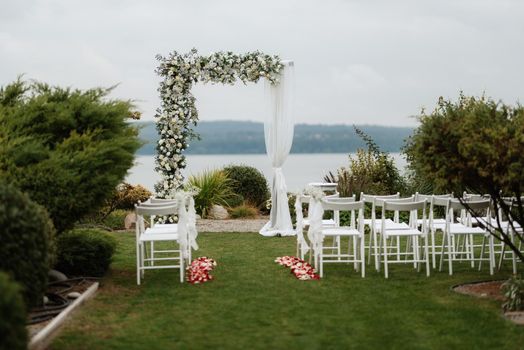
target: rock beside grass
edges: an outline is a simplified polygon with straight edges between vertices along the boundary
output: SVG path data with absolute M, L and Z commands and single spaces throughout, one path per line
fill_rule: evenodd
M 55 270 L 49 270 L 48 273 L 49 282 L 62 281 L 64 281 L 68 279 L 66 275 L 59 271 Z
M 127 214 L 124 221 L 124 226 L 126 230 L 128 230 L 132 228 L 136 225 L 136 214 L 133 212 L 131 212 Z
M 222 220 L 227 219 L 229 218 L 229 214 L 227 210 L 223 207 L 219 205 L 213 205 L 209 211 L 208 219 L 215 219 Z

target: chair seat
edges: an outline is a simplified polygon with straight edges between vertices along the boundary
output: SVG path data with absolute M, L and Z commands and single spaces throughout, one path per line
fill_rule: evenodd
M 505 231 L 510 227 L 510 225 L 508 221 L 500 221 L 500 228 Z M 513 224 L 513 226 L 517 232 L 522 232 L 522 229 L 518 222 L 514 221 Z M 494 218 L 491 219 L 491 224 L 493 227 L 494 228 L 498 229 L 499 227 L 499 226 L 496 219 Z
M 364 225 L 371 226 L 373 220 L 371 219 L 364 219 Z M 386 219 L 386 224 L 390 223 L 394 223 L 395 222 L 391 219 Z M 381 221 L 380 217 L 379 219 L 375 219 L 375 223 L 380 223 Z
M 409 229 L 399 230 L 393 229 L 391 230 L 386 230 L 385 235 L 386 237 L 391 236 L 422 236 L 425 234 L 424 233 L 416 229 Z
M 385 223 L 386 231 L 391 230 L 406 230 L 410 229 L 409 225 L 405 223 L 396 223 L 389 219 L 387 219 Z M 379 232 L 382 228 L 382 223 L 380 220 L 375 222 L 375 229 Z
M 336 222 L 332 219 L 323 219 L 322 221 L 322 225 L 325 226 L 336 226 Z M 311 221 L 307 218 L 304 218 L 302 222 L 304 226 L 309 226 L 310 222 Z
M 148 228 L 140 235 L 139 239 L 141 242 L 148 241 L 161 241 L 178 240 L 178 236 L 177 229 L 166 227 L 157 227 L 160 225 L 156 225 L 152 228 Z
M 442 218 L 435 218 L 437 219 L 433 219 L 433 226 L 438 225 L 445 225 L 446 221 L 446 219 Z M 423 221 L 422 219 L 417 219 L 417 223 L 419 226 L 422 225 Z M 426 221 L 428 224 L 429 226 L 429 219 L 426 219 Z
M 324 229 L 322 231 L 322 235 L 327 236 L 360 236 L 361 234 L 362 233 L 357 230 L 349 227 L 338 227 L 334 228 L 330 228 Z
M 152 227 L 155 229 L 164 229 L 175 230 L 175 232 L 178 228 L 178 224 L 156 224 Z
M 141 242 L 156 241 L 178 241 L 178 237 L 179 237 L 177 233 L 162 233 L 157 232 L 153 233 L 145 233 L 141 235 L 140 235 L 139 239 Z
M 489 233 L 482 229 L 478 227 L 471 227 L 465 226 L 461 224 L 452 224 L 450 227 L 450 233 L 453 234 L 474 234 L 489 235 Z

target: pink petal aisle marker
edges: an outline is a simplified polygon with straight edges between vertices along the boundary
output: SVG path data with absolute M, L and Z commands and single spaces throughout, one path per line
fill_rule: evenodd
M 279 257 L 275 259 L 275 262 L 282 266 L 289 267 L 297 279 L 302 280 L 316 280 L 320 279 L 320 275 L 316 274 L 314 268 L 310 264 L 303 260 L 297 257 L 289 256 L 285 256 L 283 257 Z
M 199 257 L 191 262 L 191 263 L 186 269 L 186 277 L 188 282 L 192 284 L 197 284 L 206 282 L 213 279 L 213 276 L 209 274 L 217 265 L 216 261 L 210 258 L 206 257 Z

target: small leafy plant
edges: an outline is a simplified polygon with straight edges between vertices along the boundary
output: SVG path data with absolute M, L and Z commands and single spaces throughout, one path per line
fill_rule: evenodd
M 509 280 L 503 283 L 501 287 L 504 293 L 505 301 L 502 306 L 505 311 L 519 311 L 524 309 L 524 280 L 520 277 L 512 276 Z
M 258 210 L 254 207 L 248 204 L 245 203 L 241 205 L 231 209 L 230 212 L 230 216 L 233 218 L 253 218 L 257 217 L 258 213 Z

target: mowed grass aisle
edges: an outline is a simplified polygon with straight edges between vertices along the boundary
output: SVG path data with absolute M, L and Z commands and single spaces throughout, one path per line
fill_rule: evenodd
M 360 349 L 442 349 L 446 348 L 481 349 L 498 348 L 515 349 L 524 347 L 524 329 L 502 319 L 500 303 L 456 294 L 449 289 L 453 284 L 490 278 L 486 268 L 481 272 L 457 264 L 456 274 L 451 277 L 445 272 L 436 272 L 429 278 L 407 265 L 392 266 L 389 281 L 370 268 L 364 280 L 347 265 L 327 265 L 324 279 L 319 281 L 299 281 L 285 268 L 273 262 L 275 257 L 295 254 L 295 238 L 267 238 L 251 233 L 199 234 L 201 248 L 194 256 L 211 256 L 219 264 L 213 272 L 216 280 L 200 285 L 180 284 L 178 271 L 170 270 L 147 271 L 143 285 L 136 287 L 134 233 L 117 233 L 119 247 L 112 268 L 96 298 L 83 307 L 52 345 L 52 349 L 317 349 L 325 348 Z M 510 272 L 507 268 L 494 278 L 506 278 Z

